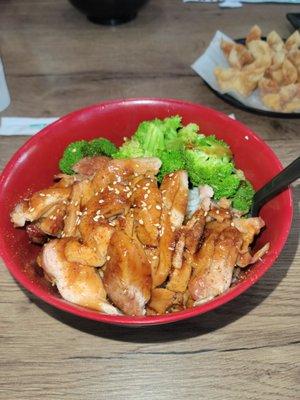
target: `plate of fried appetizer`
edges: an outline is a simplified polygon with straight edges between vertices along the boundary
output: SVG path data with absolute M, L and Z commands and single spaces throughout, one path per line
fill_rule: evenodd
M 206 52 L 191 66 L 204 80 L 207 85 L 221 98 L 242 109 L 266 115 L 291 118 L 300 118 L 300 33 L 296 30 L 288 39 L 283 40 L 276 31 L 271 31 L 267 36 L 263 38 L 261 29 L 255 25 L 244 39 L 233 40 L 222 33 L 218 31 Z
M 270 148 L 247 127 L 214 110 L 198 105 L 173 99 L 133 99 L 106 102 L 72 113 L 51 124 L 29 140 L 13 157 L 1 174 L 0 209 L 2 217 L 0 241 L 1 256 L 16 280 L 35 295 L 57 308 L 90 319 L 114 324 L 139 325 L 168 323 L 192 317 L 213 309 L 234 298 L 255 283 L 274 263 L 286 241 L 292 217 L 291 190 L 286 190 L 266 204 L 257 218 L 248 215 L 255 191 L 282 169 L 280 162 Z M 260 153 L 259 160 L 250 155 Z

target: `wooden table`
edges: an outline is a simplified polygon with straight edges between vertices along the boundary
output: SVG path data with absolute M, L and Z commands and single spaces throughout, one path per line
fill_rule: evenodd
M 286 400 L 299 398 L 299 341 L 300 325 L 299 312 L 300 262 L 299 239 L 299 209 L 300 185 L 294 185 L 295 210 L 294 221 L 288 242 L 278 260 L 267 274 L 253 287 L 234 301 L 206 315 L 175 325 L 142 329 L 129 329 L 98 324 L 64 314 L 43 303 L 17 285 L 1 263 L 0 276 L 0 332 L 1 336 L 0 379 L 0 399 L 7 400 L 21 399 L 155 399 L 202 399 L 217 400 L 240 399 Z M 285 166 L 300 154 L 300 121 L 260 117 L 234 109 L 213 95 L 191 69 L 190 65 L 206 47 L 215 31 L 219 29 L 234 37 L 244 36 L 252 24 L 259 23 L 266 33 L 275 28 L 282 36 L 288 36 L 293 30 L 285 18 L 285 13 L 299 11 L 297 6 L 277 5 L 245 5 L 239 9 L 221 9 L 215 4 L 184 4 L 178 0 L 152 0 L 140 13 L 136 20 L 122 26 L 108 27 L 93 25 L 64 0 L 3 0 L 0 5 L 0 40 L 2 58 L 5 65 L 12 103 L 3 116 L 59 116 L 77 108 L 109 98 L 148 96 L 174 97 L 206 104 L 226 113 L 234 112 L 237 118 L 262 136 L 274 150 Z M 0 137 L 1 168 L 20 145 L 26 141 L 27 137 Z

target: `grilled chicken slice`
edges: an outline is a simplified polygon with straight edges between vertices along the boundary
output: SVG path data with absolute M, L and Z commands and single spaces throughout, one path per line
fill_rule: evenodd
M 242 243 L 241 233 L 234 227 L 230 226 L 220 232 L 210 231 L 199 252 L 194 259 L 195 270 L 189 284 L 189 291 L 193 299 L 196 300 L 196 304 L 210 299 L 226 291 L 229 287 L 231 283 L 233 271 Z
M 255 237 L 265 225 L 264 221 L 259 217 L 244 219 L 246 218 L 234 218 L 232 224 L 242 233 L 243 242 L 237 262 L 237 265 L 242 268 L 254 263 L 266 253 L 269 249 L 269 243 L 267 243 L 253 255 L 250 252 L 250 245 L 253 241 Z
M 104 222 L 93 226 L 90 232 L 89 236 L 84 237 L 86 242 L 82 243 L 75 239 L 71 240 L 66 244 L 65 253 L 67 260 L 71 262 L 74 262 L 93 267 L 99 267 L 103 265 L 106 261 L 107 257 L 107 252 L 110 240 L 113 233 L 115 229 L 106 222 Z
M 192 268 L 192 263 L 193 259 L 191 255 L 187 252 L 186 252 L 181 266 L 180 269 L 176 268 L 171 271 L 169 280 L 167 284 L 166 288 L 175 292 L 179 292 L 183 293 L 186 291 L 191 276 Z
M 143 175 L 147 174 L 156 175 L 158 172 L 161 165 L 161 161 L 157 158 L 146 158 L 124 159 L 117 159 L 111 160 L 110 158 L 102 156 L 97 157 L 88 157 L 84 158 L 74 165 L 73 170 L 78 174 L 88 176 L 92 176 L 100 170 L 104 171 L 107 170 L 111 172 L 119 174 L 120 170 L 122 174 L 124 171 L 126 175 L 130 175 L 134 174 Z
M 71 192 L 71 188 L 60 188 L 50 187 L 50 188 L 39 191 L 33 194 L 29 200 L 25 200 L 16 205 L 15 209 L 11 212 L 11 220 L 16 227 L 21 227 L 25 225 L 26 221 L 32 222 L 38 219 L 46 213 L 54 206 L 58 204 L 62 204 L 67 201 L 69 197 Z
M 79 305 L 109 314 L 121 314 L 116 308 L 107 302 L 106 297 L 106 293 L 101 278 L 95 269 L 75 263 L 68 262 L 65 257 L 65 247 L 70 239 L 66 238 L 53 240 L 44 246 L 41 259 L 41 263 L 47 277 L 56 285 L 61 296 L 66 300 Z
M 161 166 L 161 162 L 159 158 L 151 157 L 143 157 L 145 158 L 122 159 L 115 159 L 111 160 L 109 166 L 109 171 L 117 173 L 121 170 L 123 175 L 149 175 L 153 176 L 157 174 Z
M 243 240 L 243 244 L 240 253 L 244 253 L 248 252 L 250 244 L 254 241 L 254 236 L 258 234 L 260 231 L 265 225 L 264 221 L 259 217 L 254 217 L 252 218 L 234 218 L 232 221 L 233 225 L 242 233 Z
M 237 261 L 237 266 L 241 268 L 244 268 L 248 266 L 249 265 L 253 264 L 263 257 L 268 251 L 270 247 L 270 243 L 267 243 L 255 253 L 252 256 L 249 249 L 249 251 L 245 253 L 239 254 Z
M 70 201 L 67 206 L 65 222 L 64 225 L 63 236 L 68 237 L 76 236 L 77 228 L 79 224 L 79 215 L 81 214 L 80 210 L 81 206 L 81 198 L 82 192 L 81 187 L 81 182 L 73 184 L 70 199 Z
M 172 257 L 175 246 L 176 231 L 180 228 L 183 222 L 187 207 L 188 193 L 188 177 L 186 171 L 177 171 L 177 172 L 166 175 L 163 180 L 160 188 L 162 195 L 161 235 L 159 243 L 159 265 L 153 276 L 153 281 L 154 287 L 160 286 L 166 279 L 170 271 L 172 262 Z
M 176 244 L 174 255 L 172 261 L 173 270 L 171 271 L 169 281 L 167 284 L 167 288 L 173 291 L 183 293 L 186 291 L 192 270 L 193 257 L 199 246 L 199 242 L 203 233 L 205 222 L 205 213 L 202 208 L 195 211 L 192 217 L 185 226 L 182 227 L 179 239 Z
M 77 162 L 73 167 L 74 172 L 77 174 L 84 176 L 93 176 L 97 171 L 102 170 L 102 171 L 107 169 L 108 165 L 111 160 L 109 157 L 101 156 L 97 157 L 86 157 Z
M 180 304 L 182 304 L 183 299 L 182 294 L 163 288 L 154 288 L 151 293 L 151 298 L 149 302 L 147 307 L 152 310 L 159 314 L 163 314 L 167 311 L 173 306 Z
M 113 233 L 108 250 L 108 260 L 105 267 L 103 282 L 106 290 L 109 297 L 116 306 L 126 314 L 131 315 L 145 315 L 145 306 L 149 299 L 152 285 L 150 264 L 147 258 L 140 242 L 136 238 L 131 238 L 123 231 L 120 230 Z
M 160 221 L 162 207 L 161 202 L 161 193 L 158 188 L 156 179 L 144 177 L 137 181 L 133 190 L 132 200 L 134 208 L 135 229 L 137 237 L 144 245 L 156 247 L 158 246 Z

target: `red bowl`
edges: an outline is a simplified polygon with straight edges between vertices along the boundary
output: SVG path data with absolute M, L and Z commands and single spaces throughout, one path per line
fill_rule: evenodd
M 233 151 L 237 167 L 243 170 L 257 190 L 282 169 L 281 163 L 267 144 L 244 125 L 215 110 L 196 104 L 170 99 L 141 98 L 137 99 L 110 101 L 94 105 L 67 115 L 44 129 L 29 140 L 16 152 L 3 171 L 0 182 L 0 213 L 1 217 L 0 236 L 0 253 L 7 267 L 16 280 L 28 290 L 46 302 L 60 309 L 82 317 L 107 323 L 132 326 L 162 324 L 182 320 L 210 311 L 233 299 L 250 287 L 270 268 L 280 253 L 287 239 L 292 219 L 292 201 L 291 190 L 285 191 L 267 203 L 261 210 L 261 215 L 266 223 L 266 228 L 259 237 L 255 246 L 259 247 L 270 241 L 270 252 L 248 270 L 244 277 L 225 293 L 202 305 L 179 312 L 165 315 L 141 317 L 105 315 L 70 303 L 62 299 L 46 282 L 32 265 L 40 248 L 30 243 L 24 229 L 15 229 L 10 221 L 9 215 L 15 204 L 30 193 L 48 186 L 52 183 L 53 175 L 58 172 L 58 161 L 65 147 L 72 141 L 103 136 L 113 141 L 119 146 L 124 136 L 129 136 L 134 132 L 141 121 L 179 114 L 183 117 L 183 123 L 196 122 L 204 134 L 214 134 L 228 143 Z

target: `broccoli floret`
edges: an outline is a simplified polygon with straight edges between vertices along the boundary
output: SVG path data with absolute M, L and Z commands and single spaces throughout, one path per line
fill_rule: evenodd
M 177 135 L 169 140 L 166 144 L 166 147 L 171 150 L 180 150 L 183 148 L 194 148 L 194 144 L 199 139 L 197 138 L 205 136 L 198 133 L 199 129 L 198 125 L 193 123 L 191 123 L 185 126 L 184 126 L 180 129 L 178 131 Z
M 233 173 L 234 174 L 232 174 L 220 179 L 213 182 L 211 184 L 214 190 L 214 198 L 218 200 L 223 197 L 228 198 L 234 196 L 239 186 L 240 182 L 240 180 L 237 175 Z
M 184 156 L 186 163 L 186 169 L 193 186 L 197 186 L 207 184 L 213 187 L 216 199 L 223 197 L 233 196 L 236 191 L 239 184 L 239 178 L 234 172 L 234 164 L 226 159 L 219 158 L 215 156 L 211 156 L 199 150 L 187 150 L 184 152 Z
M 163 122 L 160 120 L 156 119 L 152 121 L 145 121 L 140 124 L 136 132 L 131 140 L 137 140 L 140 144 L 143 150 L 144 156 L 155 156 L 161 151 L 165 149 L 164 141 L 164 137 Z
M 177 136 L 178 130 L 182 127 L 181 120 L 183 118 L 178 115 L 174 116 L 168 117 L 163 120 L 164 134 L 165 141 L 168 141 Z
M 119 148 L 117 152 L 112 155 L 113 158 L 132 158 L 143 157 L 144 153 L 142 148 L 140 144 L 137 140 L 132 139 L 124 142 L 122 146 Z
M 87 156 L 88 152 L 88 142 L 84 140 L 80 140 L 82 141 L 77 141 L 72 143 L 68 145 L 64 151 L 63 155 L 59 162 L 59 167 L 61 171 L 65 173 L 70 175 L 74 173 L 73 168 L 72 170 L 73 165 L 86 156 Z
M 178 115 L 173 117 L 165 118 L 164 120 L 156 119 L 149 121 L 145 121 L 140 124 L 136 132 L 133 137 L 133 139 L 139 142 L 143 150 L 145 156 L 158 156 L 165 149 L 165 145 L 166 141 L 170 140 L 177 135 L 177 130 L 181 125 L 181 119 Z
M 232 158 L 232 153 L 228 144 L 223 141 L 218 139 L 213 135 L 206 136 L 202 135 L 196 135 L 198 136 L 196 140 L 194 142 L 194 148 L 202 151 L 208 155 L 213 155 L 220 158 L 226 158 L 229 160 L 233 159 Z
M 248 212 L 252 204 L 254 194 L 255 194 L 254 188 L 248 180 L 243 180 L 245 181 L 241 181 L 240 185 L 237 190 L 233 198 L 232 204 L 233 208 L 234 208 L 241 211 Z
M 183 154 L 183 152 L 178 150 L 173 150 L 169 151 L 165 151 L 161 153 L 159 157 L 162 162 L 162 165 L 159 172 L 157 176 L 158 182 L 159 180 L 160 183 L 164 176 L 175 171 L 181 170 L 185 169 L 185 160 Z
M 117 150 L 116 146 L 110 141 L 108 139 L 102 138 L 96 138 L 88 143 L 88 156 L 92 156 L 91 157 L 99 155 L 103 155 L 111 157 L 113 153 L 115 153 Z

